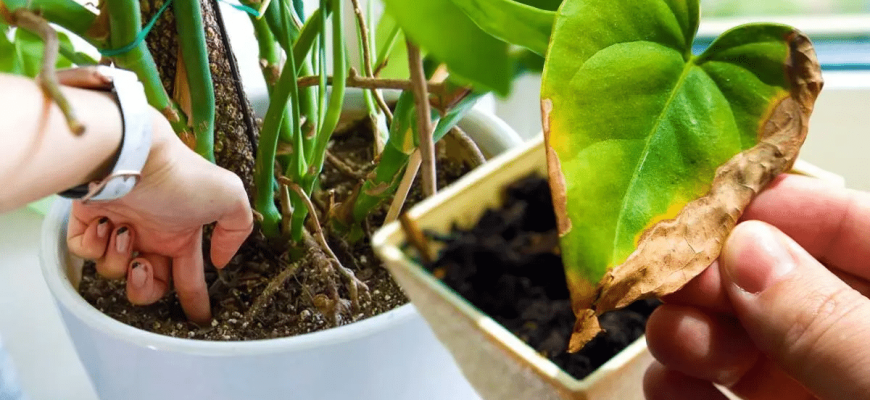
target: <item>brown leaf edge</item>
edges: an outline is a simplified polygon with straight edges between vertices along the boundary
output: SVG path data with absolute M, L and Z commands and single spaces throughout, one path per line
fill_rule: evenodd
M 785 69 L 791 84 L 790 95 L 781 100 L 763 126 L 757 145 L 738 154 L 717 169 L 710 191 L 706 195 L 687 204 L 674 219 L 659 222 L 643 233 L 636 249 L 624 263 L 611 269 L 598 284 L 598 299 L 591 304 L 572 304 L 578 318 L 569 345 L 569 353 L 578 351 L 601 331 L 597 317 L 605 312 L 624 307 L 639 299 L 673 293 L 703 271 L 718 257 L 725 240 L 752 199 L 778 175 L 790 170 L 808 133 L 809 120 L 815 101 L 823 86 L 821 71 L 811 40 L 801 32 L 795 30 L 786 37 L 790 50 Z

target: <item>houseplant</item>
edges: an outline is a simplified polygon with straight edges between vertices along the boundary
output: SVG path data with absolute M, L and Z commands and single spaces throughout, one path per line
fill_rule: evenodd
M 71 2 L 5 2 L 0 3 L 4 23 L 19 26 L 16 35 L 30 28 L 45 36 L 49 45 L 56 44 L 45 21 L 53 21 L 86 38 L 119 66 L 136 71 L 144 82 L 152 105 L 163 111 L 183 139 L 206 158 L 212 158 L 241 176 L 248 186 L 268 241 L 288 237 L 316 252 L 330 253 L 322 241 L 312 240 L 304 226 L 308 209 L 304 198 L 311 195 L 326 157 L 325 148 L 342 112 L 344 84 L 426 89 L 421 79 L 392 81 L 356 76 L 346 68 L 340 14 L 343 2 L 321 2 L 321 8 L 300 27 L 290 1 L 252 4 L 263 18 L 253 18 L 258 31 L 267 81 L 273 84 L 270 107 L 257 140 L 253 119 L 233 71 L 232 55 L 220 32 L 216 3 L 180 2 L 173 4 L 177 26 L 166 26 L 168 3 L 106 2 L 98 14 Z M 243 355 L 233 361 L 228 355 L 248 351 L 286 360 L 286 354 L 276 349 L 285 343 L 258 346 L 244 344 L 216 347 L 193 343 L 193 350 L 170 339 L 139 340 L 117 333 L 134 331 L 109 327 L 113 322 L 96 316 L 87 318 L 71 310 L 68 321 L 102 329 L 101 341 L 78 340 L 79 350 L 95 363 L 103 363 L 91 372 L 102 394 L 114 399 L 123 393 L 166 398 L 177 396 L 226 398 L 279 396 L 274 390 L 304 394 L 306 389 L 328 396 L 352 393 L 368 393 L 376 397 L 418 393 L 426 388 L 398 385 L 385 389 L 381 381 L 363 382 L 358 388 L 318 384 L 311 377 L 336 364 L 348 365 L 344 378 L 362 375 L 401 380 L 407 385 L 415 375 L 403 362 L 363 357 L 349 358 L 387 365 L 380 369 L 350 367 L 347 361 L 349 349 L 365 349 L 373 346 L 348 343 L 348 337 L 371 339 L 377 331 L 379 341 L 391 341 L 381 328 L 356 327 L 357 334 L 330 333 L 333 339 L 311 339 L 290 347 L 309 349 L 316 361 L 299 361 L 314 374 L 308 376 L 272 363 L 271 367 L 288 375 L 272 376 L 283 383 L 254 389 L 241 387 L 228 378 L 221 384 L 192 382 L 192 376 L 215 377 L 217 372 L 233 375 L 224 365 L 235 363 L 241 367 L 262 361 Z M 468 110 L 480 93 L 442 78 L 431 85 L 434 104 L 442 113 L 427 113 L 428 96 L 410 90 L 399 98 L 377 170 L 362 184 L 357 197 L 319 216 L 323 225 L 351 240 L 363 240 L 362 220 L 398 185 L 400 174 L 418 144 L 413 132 L 427 132 L 420 143 L 427 144 L 432 128 L 420 128 L 417 123 L 434 125 L 435 136 L 442 136 Z M 62 207 L 46 228 L 52 239 L 46 241 L 46 270 L 69 295 L 69 277 L 57 275 L 70 265 L 59 241 Z M 329 262 L 322 265 L 340 285 L 330 300 L 336 305 L 348 300 L 353 307 L 366 288 L 342 266 Z M 333 14 L 333 75 L 326 95 L 326 13 Z M 317 368 L 328 357 L 315 357 L 312 342 L 323 344 L 345 343 L 345 354 Z M 385 325 L 413 325 L 412 308 L 406 307 L 402 313 L 384 315 Z M 161 348 L 188 354 L 146 368 L 143 360 L 162 360 Z M 147 370 L 162 375 L 155 380 L 170 383 L 186 382 L 186 394 L 172 385 L 155 385 L 144 375 Z M 274 75 L 277 46 L 283 47 L 288 58 L 281 75 Z M 93 63 L 65 45 L 61 46 L 65 58 L 79 64 Z M 108 351 L 134 365 L 129 368 L 109 364 Z M 182 64 L 170 39 L 178 28 Z M 157 16 L 141 29 L 140 11 Z M 137 347 L 128 357 L 120 356 L 120 347 Z M 40 75 L 50 93 L 50 69 Z M 276 160 L 286 178 L 272 175 Z M 337 325 L 339 318 L 324 312 L 323 319 Z M 355 315 L 343 310 L 342 321 L 352 320 Z M 422 60 L 418 54 L 414 65 L 422 73 Z M 279 204 L 294 213 L 277 213 Z M 139 392 L 129 385 L 152 386 Z M 147 42 L 142 41 L 150 26 L 154 27 Z M 290 145 L 297 150 L 278 155 Z M 129 374 L 126 380 L 112 373 Z M 321 73 L 307 75 L 306 68 Z M 425 379 L 430 382 L 439 381 L 438 376 Z M 205 366 L 223 359 L 219 366 Z M 213 367 L 213 374 L 200 372 Z M 109 343 L 124 344 L 111 349 Z M 373 68 L 369 61 L 362 70 Z M 71 127 L 76 122 L 70 113 Z
M 549 174 L 571 305 L 577 320 L 568 350 L 577 351 L 599 332 L 597 315 L 641 298 L 666 294 L 679 288 L 715 260 L 724 238 L 752 197 L 777 175 L 790 169 L 805 136 L 814 100 L 822 86 L 818 63 L 808 39 L 789 26 L 761 24 L 738 27 L 723 35 L 699 56 L 690 52 L 699 17 L 698 2 L 656 1 L 615 2 L 566 0 L 558 10 L 546 58 L 542 96 L 542 114 L 546 143 L 534 144 L 471 174 L 465 181 L 414 209 L 409 216 L 424 229 L 444 238 L 453 222 L 466 228 L 488 207 L 500 202 L 492 193 L 533 171 Z M 410 228 L 405 236 L 396 223 L 383 228 L 373 239 L 378 251 L 481 395 L 488 398 L 629 398 L 637 395 L 645 356 L 640 345 L 635 344 L 583 381 L 571 378 L 524 343 L 419 267 L 400 247 L 407 241 L 421 243 L 419 231 Z M 469 204 L 464 211 L 450 211 L 442 204 Z M 424 260 L 429 249 L 415 252 Z M 508 375 L 516 377 L 508 381 L 498 378 Z

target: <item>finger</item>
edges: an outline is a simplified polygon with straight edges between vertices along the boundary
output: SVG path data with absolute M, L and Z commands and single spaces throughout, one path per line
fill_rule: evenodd
M 714 261 L 714 263 L 700 274 L 694 278 L 678 291 L 664 297 L 663 302 L 671 304 L 688 305 L 703 308 L 715 312 L 729 314 L 734 313 L 726 293 L 723 288 L 721 282 L 721 277 L 719 272 L 718 261 Z
M 241 188 L 242 195 L 236 206 L 232 208 L 232 211 L 224 215 L 218 220 L 212 236 L 210 254 L 212 263 L 218 268 L 222 268 L 227 265 L 250 234 L 253 228 L 253 215 L 243 189 Z
M 138 305 L 146 305 L 151 304 L 159 300 L 165 295 L 169 288 L 170 274 L 170 258 L 155 254 L 143 254 L 131 261 L 127 275 L 127 282 L 126 289 L 128 300 L 132 303 Z
M 864 278 L 870 278 L 870 268 L 866 268 L 866 260 L 870 259 L 870 241 L 866 240 L 867 227 L 870 223 L 870 194 L 834 187 L 824 181 L 800 176 L 785 175 L 778 178 L 755 198 L 744 213 L 743 220 L 757 219 L 775 226 L 792 238 L 812 255 L 830 265 Z
M 762 222 L 750 221 L 738 225 L 726 241 L 720 261 L 723 282 L 736 314 L 750 337 L 759 349 L 817 396 L 824 398 L 860 398 L 870 391 L 870 380 L 865 367 L 870 361 L 870 349 L 865 345 L 870 333 L 870 301 L 841 281 L 790 238 L 775 228 Z
M 70 252 L 75 255 L 85 259 L 96 260 L 104 257 L 109 240 L 109 234 L 112 230 L 112 225 L 108 217 L 101 217 L 93 220 L 86 224 L 75 217 L 71 217 L 68 224 L 68 235 L 67 244 Z
M 648 368 L 643 379 L 643 387 L 646 400 L 700 399 L 711 400 L 728 400 L 719 390 L 715 388 L 711 382 L 691 377 L 680 372 L 669 369 L 654 360 Z
M 131 259 L 134 240 L 134 231 L 127 226 L 121 226 L 113 231 L 103 258 L 96 260 L 96 268 L 98 273 L 102 276 L 109 279 L 120 279 L 126 276 L 128 266 Z
M 718 314 L 707 313 L 693 307 L 665 304 L 656 309 L 650 317 L 646 330 L 648 346 L 654 357 L 670 369 L 678 371 L 690 376 L 728 386 L 738 382 L 755 364 L 759 356 L 758 350 L 745 332 L 734 319 Z
M 102 74 L 96 66 L 86 66 L 59 70 L 55 72 L 59 83 L 63 85 L 88 89 L 110 89 L 112 81 L 110 77 Z
M 188 319 L 199 324 L 206 324 L 211 318 L 211 313 L 208 295 L 204 275 L 201 245 L 202 232 L 200 228 L 186 255 L 172 259 L 172 274 L 174 286 L 181 305 Z

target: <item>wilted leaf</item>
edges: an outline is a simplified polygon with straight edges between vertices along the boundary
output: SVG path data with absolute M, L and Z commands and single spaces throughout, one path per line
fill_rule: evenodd
M 615 1 L 601 0 L 566 0 L 558 12 L 543 79 L 542 102 L 551 186 L 561 234 L 562 252 L 578 322 L 570 348 L 575 351 L 599 331 L 595 315 L 644 296 L 673 292 L 704 269 L 718 256 L 722 243 L 751 197 L 777 175 L 790 167 L 805 136 L 809 115 L 821 85 L 820 68 L 807 38 L 789 26 L 766 24 L 745 25 L 725 33 L 699 57 L 690 53 L 699 18 L 698 1 L 660 0 Z
M 473 22 L 450 0 L 409 1 L 405 0 L 384 0 L 385 11 L 393 17 L 408 37 L 434 57 L 447 65 L 451 73 L 476 86 L 477 90 L 491 90 L 503 95 L 508 94 L 513 74 L 513 61 L 509 58 L 508 44 L 497 39 L 483 31 Z M 392 60 L 392 62 L 407 62 L 407 60 Z

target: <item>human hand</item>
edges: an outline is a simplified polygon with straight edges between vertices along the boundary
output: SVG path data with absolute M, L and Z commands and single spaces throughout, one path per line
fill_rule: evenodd
M 644 389 L 647 399 L 727 399 L 711 383 L 721 384 L 745 400 L 778 399 L 864 399 L 870 391 L 870 375 L 866 373 L 870 360 L 870 300 L 866 297 L 870 292 L 870 195 L 831 186 L 821 181 L 799 176 L 781 176 L 752 202 L 726 242 L 719 260 L 679 291 L 665 298 L 665 303 L 653 313 L 647 326 L 647 343 L 656 359 L 646 372 Z
M 126 278 L 127 297 L 133 304 L 146 305 L 159 300 L 173 283 L 181 304 L 188 318 L 197 323 L 209 322 L 211 314 L 203 268 L 202 239 L 203 225 L 217 221 L 211 241 L 211 261 L 218 269 L 225 266 L 251 232 L 253 225 L 253 215 L 241 180 L 234 174 L 210 163 L 186 147 L 174 134 L 168 123 L 157 111 L 152 109 L 153 125 L 152 147 L 137 186 L 123 198 L 107 202 L 73 203 L 67 241 L 71 253 L 83 258 L 95 260 L 98 273 L 110 279 Z M 67 83 L 88 87 L 99 86 L 99 76 L 89 74 L 86 70 L 69 72 Z

